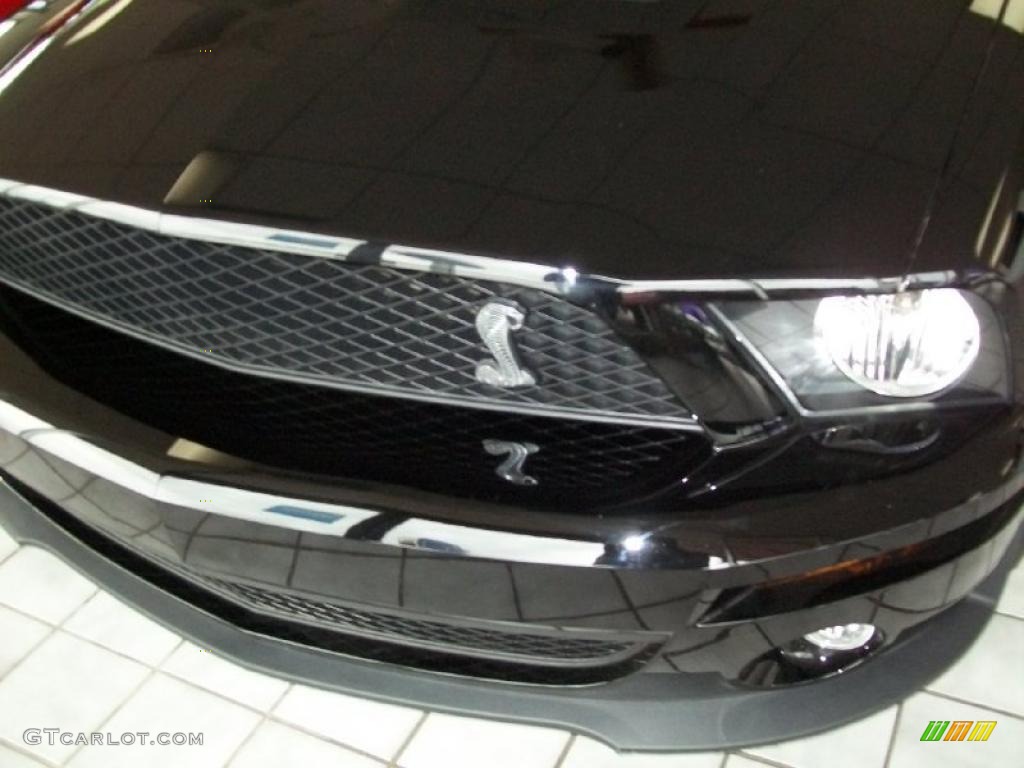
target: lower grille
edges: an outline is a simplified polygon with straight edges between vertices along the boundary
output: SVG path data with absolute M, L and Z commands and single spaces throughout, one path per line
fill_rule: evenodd
M 306 597 L 295 593 L 249 584 L 203 576 L 202 581 L 226 592 L 234 598 L 265 612 L 269 612 L 302 622 L 309 622 L 339 631 L 349 631 L 398 643 L 424 645 L 449 652 L 526 661 L 532 664 L 581 665 L 598 665 L 612 663 L 635 655 L 649 642 L 612 641 L 574 636 L 566 632 L 544 634 L 527 632 L 511 627 L 501 630 L 463 624 L 444 623 L 351 607 Z
M 344 392 L 311 385 L 251 376 L 212 365 L 115 332 L 8 288 L 0 287 L 0 329 L 4 329 L 56 378 L 88 396 L 150 426 L 239 457 L 283 469 L 398 484 L 456 496 L 591 514 L 672 486 L 706 457 L 709 446 L 703 437 L 690 432 L 498 413 Z M 482 445 L 487 440 L 533 443 L 540 449 L 526 460 L 526 471 L 539 481 L 535 487 L 520 487 L 500 479 L 494 472 L 502 458 L 488 455 Z M 656 508 L 646 501 L 645 512 Z
M 13 478 L 4 475 L 3 480 L 50 519 L 98 553 L 137 576 L 192 605 L 243 630 L 349 656 L 425 670 L 498 681 L 554 686 L 599 684 L 639 671 L 661 647 L 665 638 L 657 633 L 612 632 L 605 630 L 561 630 L 493 622 L 444 622 L 436 618 L 405 617 L 364 606 L 352 608 L 278 590 L 201 574 L 170 561 L 137 551 L 135 546 L 104 535 Z

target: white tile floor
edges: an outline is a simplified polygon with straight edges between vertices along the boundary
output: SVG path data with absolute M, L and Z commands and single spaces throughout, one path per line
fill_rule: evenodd
M 52 555 L 33 547 L 18 547 L 0 528 L 0 768 L 95 767 L 277 768 L 281 765 L 411 768 L 754 768 L 768 766 L 799 768 L 923 768 L 1019 766 L 1024 741 L 1024 564 L 1017 567 L 998 606 L 998 613 L 965 657 L 924 692 L 858 722 L 813 737 L 726 754 L 622 755 L 595 741 L 552 728 L 531 727 L 419 711 L 326 692 L 251 672 L 181 639 L 100 590 Z M 47 727 L 89 732 L 204 732 L 203 746 L 25 744 L 24 729 Z M 918 741 L 929 719 L 998 720 L 989 742 L 925 743 Z

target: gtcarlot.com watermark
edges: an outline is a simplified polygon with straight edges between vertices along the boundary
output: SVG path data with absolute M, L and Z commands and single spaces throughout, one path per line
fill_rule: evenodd
M 66 731 L 56 728 L 28 728 L 22 734 L 23 741 L 28 745 L 46 744 L 51 746 L 59 744 L 67 746 L 125 746 L 140 745 L 163 746 L 202 746 L 204 733 L 164 732 L 125 732 L 116 734 L 111 732 L 82 732 Z

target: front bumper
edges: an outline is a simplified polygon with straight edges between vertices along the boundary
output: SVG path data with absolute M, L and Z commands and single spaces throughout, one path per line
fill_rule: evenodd
M 448 522 L 375 507 L 371 494 L 299 484 L 242 467 L 206 466 L 168 456 L 158 436 L 107 413 L 107 421 L 89 421 L 90 401 L 49 400 L 44 387 L 32 393 L 40 412 L 29 413 L 23 395 L 9 394 L 0 405 L 0 471 L 9 482 L 0 499 L 0 521 L 17 539 L 49 548 L 123 599 L 198 643 L 250 667 L 311 684 L 424 708 L 566 727 L 628 750 L 717 749 L 799 736 L 863 716 L 914 691 L 956 658 L 979 631 L 1019 550 L 1020 476 L 939 514 L 858 538 L 745 563 L 676 555 L 633 562 L 598 539 L 557 527 L 497 526 L 483 518 Z M 771 686 L 774 649 L 823 625 L 866 621 L 882 629 L 887 644 L 864 664 L 809 684 Z
M 502 685 L 372 663 L 239 629 L 145 579 L 110 549 L 82 540 L 8 487 L 0 487 L 0 522 L 19 541 L 48 548 L 114 594 L 198 644 L 247 667 L 310 684 L 390 702 L 459 714 L 486 714 L 513 721 L 561 727 L 590 735 L 622 750 L 698 750 L 740 746 L 796 737 L 849 721 L 893 703 L 928 682 L 968 647 L 983 627 L 1024 542 L 1024 537 L 1008 540 L 1020 516 L 995 539 L 938 570 L 900 585 L 903 590 L 926 588 L 973 561 L 993 559 L 1010 549 L 995 570 L 949 609 L 901 634 L 898 640 L 866 665 L 815 683 L 777 689 L 752 690 L 731 685 L 715 674 L 635 675 L 606 685 L 572 688 Z

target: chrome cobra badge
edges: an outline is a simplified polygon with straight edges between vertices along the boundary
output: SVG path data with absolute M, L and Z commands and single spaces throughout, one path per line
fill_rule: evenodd
M 493 356 L 494 360 L 480 361 L 476 367 L 476 378 L 479 382 L 501 388 L 512 388 L 530 386 L 536 383 L 536 377 L 521 365 L 511 333 L 522 328 L 525 320 L 525 312 L 516 305 L 499 301 L 490 301 L 478 311 L 475 322 L 478 333 Z
M 540 448 L 536 444 L 487 439 L 483 441 L 483 446 L 486 452 L 493 456 L 499 456 L 507 454 L 507 458 L 495 469 L 495 473 L 504 480 L 517 485 L 532 486 L 538 485 L 538 479 L 524 473 L 524 464 L 528 457 L 538 452 Z

